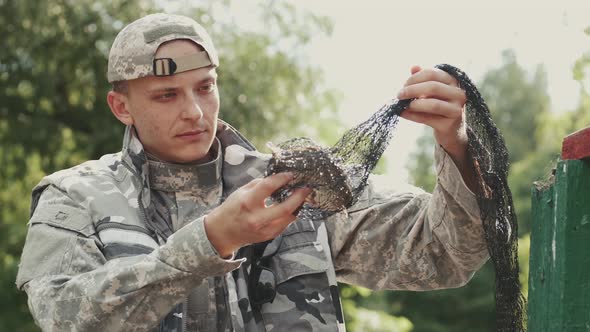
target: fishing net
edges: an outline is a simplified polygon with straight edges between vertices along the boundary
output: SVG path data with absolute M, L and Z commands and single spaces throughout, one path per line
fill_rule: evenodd
M 273 154 L 267 169 L 267 175 L 287 171 L 294 173 L 294 179 L 290 184 L 273 194 L 272 198 L 277 201 L 284 201 L 294 188 L 306 186 L 314 189 L 308 200 L 297 212 L 299 218 L 323 218 L 347 208 L 354 204 L 367 184 L 368 178 L 389 143 L 399 119 L 399 115 L 409 106 L 411 100 L 399 100 L 395 99 L 381 108 L 366 121 L 347 131 L 333 147 L 324 147 L 307 138 L 296 138 L 271 147 Z M 475 190 L 483 224 L 487 247 L 496 272 L 495 287 L 496 309 L 496 331 L 526 331 L 525 310 L 526 302 L 520 291 L 517 252 L 518 237 L 516 216 L 514 211 L 511 193 L 507 183 L 508 155 L 503 138 L 494 124 L 486 104 L 475 86 L 464 72 L 449 64 L 435 66 L 455 77 L 468 97 L 465 108 L 470 153 L 478 180 Z

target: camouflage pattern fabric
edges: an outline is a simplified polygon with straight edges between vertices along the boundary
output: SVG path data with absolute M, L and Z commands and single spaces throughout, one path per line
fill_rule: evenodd
M 219 122 L 216 160 L 189 168 L 149 160 L 132 128 L 127 129 L 122 152 L 55 173 L 43 179 L 33 192 L 30 225 L 16 283 L 28 293 L 30 310 L 37 324 L 47 331 L 152 331 L 284 331 L 330 331 L 345 330 L 336 281 L 348 282 L 375 289 L 400 289 L 423 290 L 462 286 L 488 258 L 475 196 L 465 186 L 457 169 L 448 155 L 439 146 L 436 151 L 438 183 L 432 195 L 411 187 L 377 188 L 383 181 L 372 181 L 359 200 L 347 213 L 337 214 L 324 221 L 297 220 L 283 232 L 270 266 L 277 276 L 277 296 L 273 302 L 262 305 L 260 312 L 262 320 L 257 321 L 249 303 L 246 277 L 249 265 L 242 257 L 220 258 L 208 241 L 202 219 L 229 194 L 252 179 L 262 176 L 269 157 L 260 153 L 229 125 Z
M 158 233 L 159 242 L 163 244 L 167 241 L 167 237 L 191 222 L 205 215 L 208 211 L 221 203 L 222 195 L 222 187 L 220 141 L 216 139 L 211 150 L 215 157 L 210 162 L 193 165 L 182 165 L 172 164 L 157 160 L 148 155 L 149 179 L 152 197 L 151 208 L 152 212 L 147 224 Z M 224 330 L 224 326 L 228 326 L 228 310 L 225 297 L 225 286 L 221 276 L 210 276 L 198 287 L 190 292 L 184 301 L 173 309 L 160 323 L 159 330 L 168 331 L 180 330 L 197 331 Z
M 208 56 L 210 65 L 215 66 L 219 65 L 218 55 L 209 35 L 203 27 L 193 20 L 184 16 L 159 13 L 145 16 L 133 22 L 120 31 L 113 43 L 109 54 L 107 70 L 108 82 L 123 81 L 154 75 L 154 55 L 161 44 L 176 39 L 190 39 L 202 47 Z

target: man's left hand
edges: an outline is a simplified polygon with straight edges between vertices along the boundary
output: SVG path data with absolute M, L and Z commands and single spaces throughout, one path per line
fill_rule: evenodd
M 459 169 L 468 187 L 473 188 L 474 173 L 472 164 L 468 157 L 467 143 L 468 143 L 465 121 L 464 107 L 466 102 L 466 94 L 459 86 L 457 80 L 452 76 L 444 71 L 434 68 L 423 69 L 419 66 L 412 66 L 411 75 L 398 94 L 397 99 L 411 99 L 416 98 L 401 115 L 405 119 L 433 127 L 435 140 L 440 144 L 451 157 Z
M 416 98 L 401 115 L 405 119 L 427 125 L 433 128 L 436 141 L 448 152 L 452 153 L 460 149 L 464 150 L 467 143 L 463 109 L 466 101 L 466 96 L 464 91 L 458 87 L 458 83 L 455 78 L 440 69 L 432 68 L 423 69 L 418 66 L 414 66 L 410 69 L 412 74 L 398 94 L 398 99 L 409 99 Z

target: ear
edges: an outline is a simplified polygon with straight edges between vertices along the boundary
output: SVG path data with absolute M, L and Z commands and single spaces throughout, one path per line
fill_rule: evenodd
M 131 113 L 129 111 L 129 102 L 128 97 L 124 94 L 117 92 L 113 91 L 109 91 L 107 95 L 107 101 L 111 111 L 117 119 L 121 122 L 126 125 L 134 125 L 134 120 Z

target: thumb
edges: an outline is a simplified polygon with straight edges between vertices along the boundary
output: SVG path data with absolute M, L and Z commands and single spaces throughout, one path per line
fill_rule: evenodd
M 422 70 L 421 66 L 415 65 L 413 65 L 410 70 L 412 75 Z

